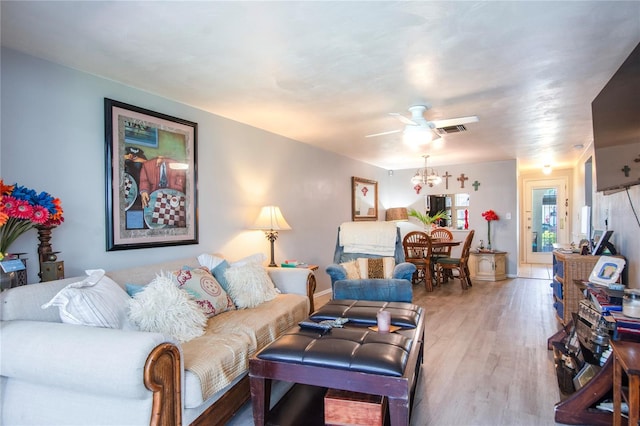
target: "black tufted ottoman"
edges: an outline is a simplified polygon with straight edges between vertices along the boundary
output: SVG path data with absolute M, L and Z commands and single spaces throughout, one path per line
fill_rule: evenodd
M 388 398 L 390 420 L 392 425 L 409 425 L 411 401 L 422 361 L 424 336 L 424 315 L 421 307 L 406 303 L 336 300 L 329 303 L 311 315 L 310 319 L 317 321 L 342 317 L 350 318 L 344 329 L 335 328 L 326 333 L 295 327 L 266 347 L 250 360 L 249 372 L 254 421 L 255 425 L 264 425 L 268 415 L 271 383 L 273 379 L 316 386 L 384 396 Z M 381 310 L 391 311 L 391 323 L 403 328 L 395 333 L 380 333 L 370 330 L 368 326 L 376 324 L 376 313 Z

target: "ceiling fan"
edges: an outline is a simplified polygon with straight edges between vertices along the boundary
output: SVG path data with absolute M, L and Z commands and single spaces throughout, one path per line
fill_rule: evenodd
M 364 136 L 368 138 L 403 132 L 407 136 L 426 135 L 428 139 L 426 142 L 432 141 L 434 131 L 438 135 L 461 132 L 466 130 L 465 124 L 471 123 L 480 121 L 477 116 L 470 116 L 448 119 L 429 121 L 423 116 L 429 107 L 422 105 L 415 105 L 408 108 L 411 114 L 410 119 L 399 113 L 388 113 L 406 125 L 404 128 Z

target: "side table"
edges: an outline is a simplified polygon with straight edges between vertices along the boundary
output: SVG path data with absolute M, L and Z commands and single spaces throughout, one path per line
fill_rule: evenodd
M 621 405 L 623 401 L 627 402 L 629 408 L 628 425 L 637 425 L 640 415 L 640 343 L 625 341 L 611 341 L 613 361 L 613 385 L 614 407 L 613 426 L 622 426 Z M 622 384 L 623 373 L 628 377 L 628 389 L 623 389 Z
M 484 252 L 475 252 L 471 251 L 469 255 L 469 259 L 468 263 L 470 271 L 471 278 L 478 281 L 498 281 L 506 279 L 506 258 L 507 252 L 502 251 Z

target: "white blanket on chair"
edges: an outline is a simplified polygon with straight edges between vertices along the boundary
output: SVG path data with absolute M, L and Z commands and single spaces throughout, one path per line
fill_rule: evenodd
M 393 222 L 345 222 L 340 227 L 340 243 L 345 253 L 363 253 L 384 256 L 394 256 L 397 231 L 397 225 Z

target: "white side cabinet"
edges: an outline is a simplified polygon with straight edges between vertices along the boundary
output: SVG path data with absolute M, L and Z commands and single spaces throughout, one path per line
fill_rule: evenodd
M 472 280 L 485 281 L 497 281 L 506 279 L 506 258 L 507 252 L 496 251 L 492 252 L 471 252 L 469 258 L 468 264 Z

